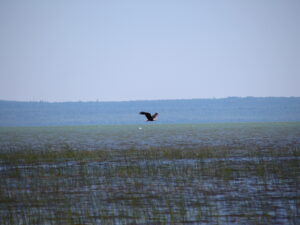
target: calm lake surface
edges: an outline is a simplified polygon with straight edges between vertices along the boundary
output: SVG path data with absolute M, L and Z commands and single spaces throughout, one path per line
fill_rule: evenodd
M 241 146 L 255 146 L 268 148 L 273 147 L 278 148 L 293 145 L 300 146 L 300 123 L 244 123 L 222 124 L 203 124 L 165 125 L 150 123 L 145 123 L 145 125 L 119 125 L 115 126 L 111 125 L 103 126 L 55 127 L 0 128 L 0 150 L 24 150 L 28 149 L 33 150 L 51 149 L 55 150 L 67 147 L 74 149 L 90 150 L 105 149 L 114 150 L 134 148 L 135 149 L 145 149 L 159 147 L 165 147 L 186 148 L 204 146 L 230 146 L 234 147 Z
M 44 127 L 0 128 L 0 218 L 1 224 L 300 224 L 300 122 L 289 123 L 254 123 L 198 124 L 165 125 L 152 123 L 138 125 L 57 127 Z

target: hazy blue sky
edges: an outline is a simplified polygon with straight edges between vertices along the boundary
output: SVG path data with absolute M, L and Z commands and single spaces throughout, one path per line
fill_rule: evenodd
M 0 99 L 16 100 L 72 101 L 161 99 L 204 98 L 235 96 L 300 96 L 300 0 L 295 0 L 179 0 L 154 0 L 118 1 L 84 0 L 80 1 L 70 0 L 0 0 Z

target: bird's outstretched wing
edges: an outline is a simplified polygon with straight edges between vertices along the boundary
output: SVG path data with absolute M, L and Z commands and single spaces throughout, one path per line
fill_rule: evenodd
M 156 113 L 152 115 L 153 120 L 155 120 L 158 115 L 158 113 Z
M 146 112 L 141 112 L 138 114 L 145 115 L 146 116 L 148 120 L 152 120 L 152 117 L 150 113 Z

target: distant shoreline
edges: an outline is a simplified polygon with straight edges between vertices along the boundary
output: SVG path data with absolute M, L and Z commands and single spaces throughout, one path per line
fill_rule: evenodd
M 38 100 L 12 100 L 0 99 L 0 102 L 5 102 L 24 103 L 111 103 L 132 102 L 136 102 L 163 101 L 179 101 L 200 100 L 216 100 L 237 99 L 288 99 L 299 98 L 300 100 L 300 96 L 269 96 L 261 97 L 247 96 L 243 97 L 235 96 L 231 96 L 227 97 L 221 97 L 201 98 L 197 98 L 167 99 L 146 99 L 126 100 L 77 100 L 71 101 L 73 100 L 59 101 Z

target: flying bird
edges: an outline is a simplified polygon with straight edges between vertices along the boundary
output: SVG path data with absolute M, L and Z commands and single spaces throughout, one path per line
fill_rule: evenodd
M 141 112 L 138 114 L 145 115 L 147 119 L 147 121 L 155 121 L 158 115 L 158 113 L 154 113 L 152 116 L 149 112 Z

